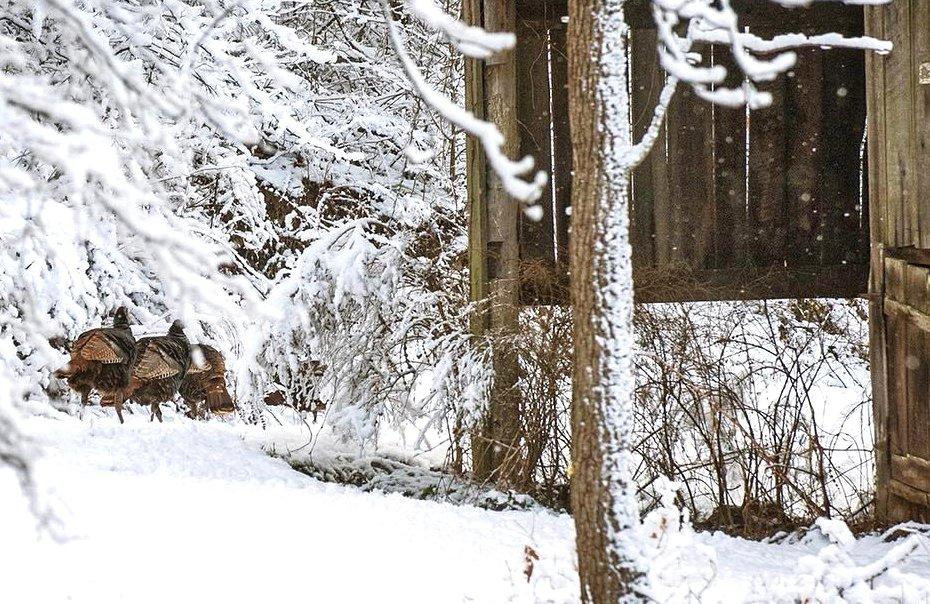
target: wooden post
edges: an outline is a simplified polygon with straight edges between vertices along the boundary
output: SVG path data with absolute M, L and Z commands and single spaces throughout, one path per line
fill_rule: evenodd
M 470 223 L 471 298 L 481 306 L 472 324 L 476 335 L 490 333 L 494 338 L 493 365 L 495 374 L 488 407 L 483 424 L 473 440 L 473 469 L 477 479 L 513 483 L 518 479 L 520 465 L 520 394 L 517 388 L 519 366 L 515 348 L 507 341 L 517 332 L 519 315 L 519 276 L 518 203 L 507 194 L 499 177 L 491 171 L 475 142 L 470 140 L 468 150 Z M 469 61 L 466 70 L 467 104 L 475 114 L 496 124 L 506 139 L 504 151 L 513 158 L 520 148 L 517 115 L 516 53 L 508 50 L 483 62 Z M 470 23 L 482 26 L 490 32 L 513 32 L 516 28 L 516 0 L 465 0 L 463 14 Z
M 872 377 L 874 445 L 876 474 L 875 479 L 875 516 L 880 523 L 888 519 L 888 489 L 890 477 L 890 455 L 888 435 L 888 411 L 884 301 L 884 245 L 885 201 L 883 196 L 884 170 L 885 166 L 884 149 L 885 134 L 884 129 L 883 58 L 866 52 L 868 134 L 868 154 L 871 246 L 869 296 L 871 373 Z M 882 7 L 866 7 L 866 34 L 881 39 L 884 34 L 882 14 Z

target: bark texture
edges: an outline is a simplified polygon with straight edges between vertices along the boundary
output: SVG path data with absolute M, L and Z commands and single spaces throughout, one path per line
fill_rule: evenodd
M 632 323 L 632 279 L 628 213 L 630 134 L 628 118 L 626 39 L 622 15 L 622 0 L 569 0 L 569 96 L 574 164 L 570 253 L 574 331 L 572 507 L 575 519 L 582 602 L 604 603 L 641 600 L 637 593 L 642 578 L 631 534 L 639 519 L 628 461 L 630 447 Z

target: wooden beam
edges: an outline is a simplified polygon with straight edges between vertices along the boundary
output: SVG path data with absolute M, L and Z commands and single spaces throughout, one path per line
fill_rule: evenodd
M 699 270 L 691 270 L 683 265 L 656 267 L 635 267 L 633 273 L 635 299 L 637 303 L 679 302 L 834 297 L 854 298 L 866 295 L 869 279 L 869 265 L 847 265 L 831 267 L 757 267 Z M 544 277 L 541 267 L 534 267 L 521 275 L 521 302 L 526 305 L 569 305 L 568 295 L 570 284 L 566 273 L 556 269 Z
M 862 13 L 838 1 L 825 1 L 809 7 L 791 8 L 757 0 L 732 0 L 732 4 L 740 18 L 740 27 L 747 27 L 761 35 L 772 35 L 789 31 L 810 34 L 839 30 L 862 25 Z M 517 13 L 519 18 L 533 19 L 554 17 L 558 18 L 567 15 L 567 0 L 517 0 Z M 651 0 L 627 0 L 624 6 L 625 19 L 632 28 L 654 28 Z
M 566 26 L 556 23 L 550 30 L 551 75 L 552 83 L 553 157 L 554 215 L 557 262 L 566 267 L 568 256 L 568 238 L 570 219 L 568 213 L 571 203 L 572 179 L 573 162 L 568 102 L 568 66 L 566 32 Z
M 487 410 L 481 427 L 472 440 L 473 469 L 477 479 L 513 485 L 522 465 L 519 458 L 520 420 L 519 364 L 516 349 L 508 344 L 509 338 L 519 328 L 519 269 L 518 204 L 507 192 L 501 179 L 488 165 L 486 159 L 473 148 L 469 160 L 469 171 L 475 174 L 469 179 L 472 222 L 481 231 L 470 235 L 471 263 L 480 273 L 472 275 L 472 293 L 484 308 L 476 316 L 479 326 L 476 332 L 492 334 L 494 376 Z M 510 50 L 495 54 L 480 64 L 473 62 L 466 74 L 470 103 L 484 119 L 496 125 L 504 137 L 503 152 L 510 157 L 516 157 L 520 149 L 520 136 L 517 118 L 517 52 Z M 516 0 L 466 0 L 466 11 L 470 23 L 481 26 L 490 32 L 513 32 L 516 28 Z
M 885 225 L 884 92 L 884 57 L 872 53 L 866 53 L 867 148 L 869 196 L 870 254 L 869 301 L 869 340 L 873 417 L 873 444 L 875 459 L 875 516 L 880 523 L 890 520 L 891 498 L 889 487 L 891 480 L 889 425 L 889 372 L 884 307 L 885 287 L 884 260 L 886 236 Z M 864 29 L 866 34 L 880 39 L 884 38 L 883 6 L 869 6 L 864 9 Z
M 480 144 L 472 137 L 466 137 L 466 148 L 467 201 L 469 220 L 469 244 L 470 298 L 472 302 L 481 302 L 486 300 L 488 296 L 487 255 L 487 182 L 485 168 L 486 160 Z M 475 59 L 465 59 L 465 77 L 466 85 L 465 98 L 466 108 L 479 118 L 484 120 L 485 114 L 484 81 L 484 63 Z M 465 22 L 474 25 L 483 25 L 482 0 L 463 0 L 462 15 Z M 471 320 L 471 331 L 478 337 L 489 328 L 489 316 L 486 311 L 486 305 L 479 303 Z
M 930 506 L 930 494 L 915 488 L 898 480 L 891 480 L 889 484 L 889 488 L 892 494 L 924 508 Z
M 915 203 L 919 208 L 920 247 L 930 248 L 930 76 L 930 19 L 930 1 L 911 1 L 913 6 L 911 27 L 912 45 L 911 72 L 909 78 L 914 89 L 912 93 L 914 102 L 912 115 L 913 139 L 915 158 Z
M 919 489 L 924 492 L 930 494 L 930 461 L 922 458 L 909 455 L 893 455 L 891 459 L 892 471 L 892 475 L 894 479 L 905 483 L 914 488 Z

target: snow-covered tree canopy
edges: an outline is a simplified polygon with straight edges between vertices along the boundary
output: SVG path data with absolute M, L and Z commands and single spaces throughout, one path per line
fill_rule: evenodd
M 330 404 L 331 422 L 346 437 L 370 438 L 381 420 L 418 421 L 422 427 L 444 420 L 450 400 L 467 407 L 479 399 L 484 378 L 476 370 L 482 353 L 468 347 L 461 257 L 464 247 L 461 144 L 456 130 L 425 105 L 417 93 L 428 88 L 451 104 L 461 96 L 461 66 L 457 49 L 480 47 L 474 32 L 454 33 L 432 1 L 384 11 L 378 1 L 332 0 L 302 3 L 279 0 L 171 0 L 149 3 L 126 0 L 13 0 L 0 9 L 0 240 L 0 366 L 4 401 L 41 403 L 61 390 L 49 372 L 62 363 L 67 343 L 85 329 L 107 323 L 114 308 L 125 304 L 138 333 L 163 333 L 171 319 L 183 318 L 190 339 L 215 344 L 227 357 L 240 410 L 251 416 L 270 395 L 299 407 L 315 396 Z M 389 42 L 387 18 L 409 45 L 402 64 Z M 413 85 L 405 68 L 409 63 L 423 66 Z

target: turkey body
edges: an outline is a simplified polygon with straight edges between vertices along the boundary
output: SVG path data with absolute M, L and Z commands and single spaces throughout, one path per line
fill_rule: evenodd
M 225 373 L 225 360 L 222 354 L 216 349 L 208 345 L 201 344 L 197 345 L 203 356 L 203 361 L 200 365 L 192 364 L 189 368 L 179 387 L 179 393 L 188 404 L 194 417 L 200 416 L 199 404 L 205 401 L 207 409 L 212 413 L 229 413 L 235 411 L 235 405 L 227 389 Z
M 127 398 L 142 404 L 151 405 L 152 419 L 156 417 L 162 422 L 160 403 L 169 401 L 173 399 L 190 365 L 190 344 L 179 321 L 174 321 L 167 335 L 143 338 L 137 341 L 135 358 L 131 368 L 128 388 L 123 398 L 117 405 L 117 412 L 122 422 L 121 408 L 123 400 Z
M 73 344 L 71 350 L 71 357 L 68 364 L 55 372 L 55 376 L 66 380 L 69 386 L 81 395 L 83 405 L 87 404 L 89 395 L 92 390 L 97 390 L 105 401 L 128 387 L 131 374 L 131 367 L 135 356 L 136 342 L 132 334 L 126 309 L 121 306 L 116 312 L 112 327 L 91 329 L 81 334 Z

